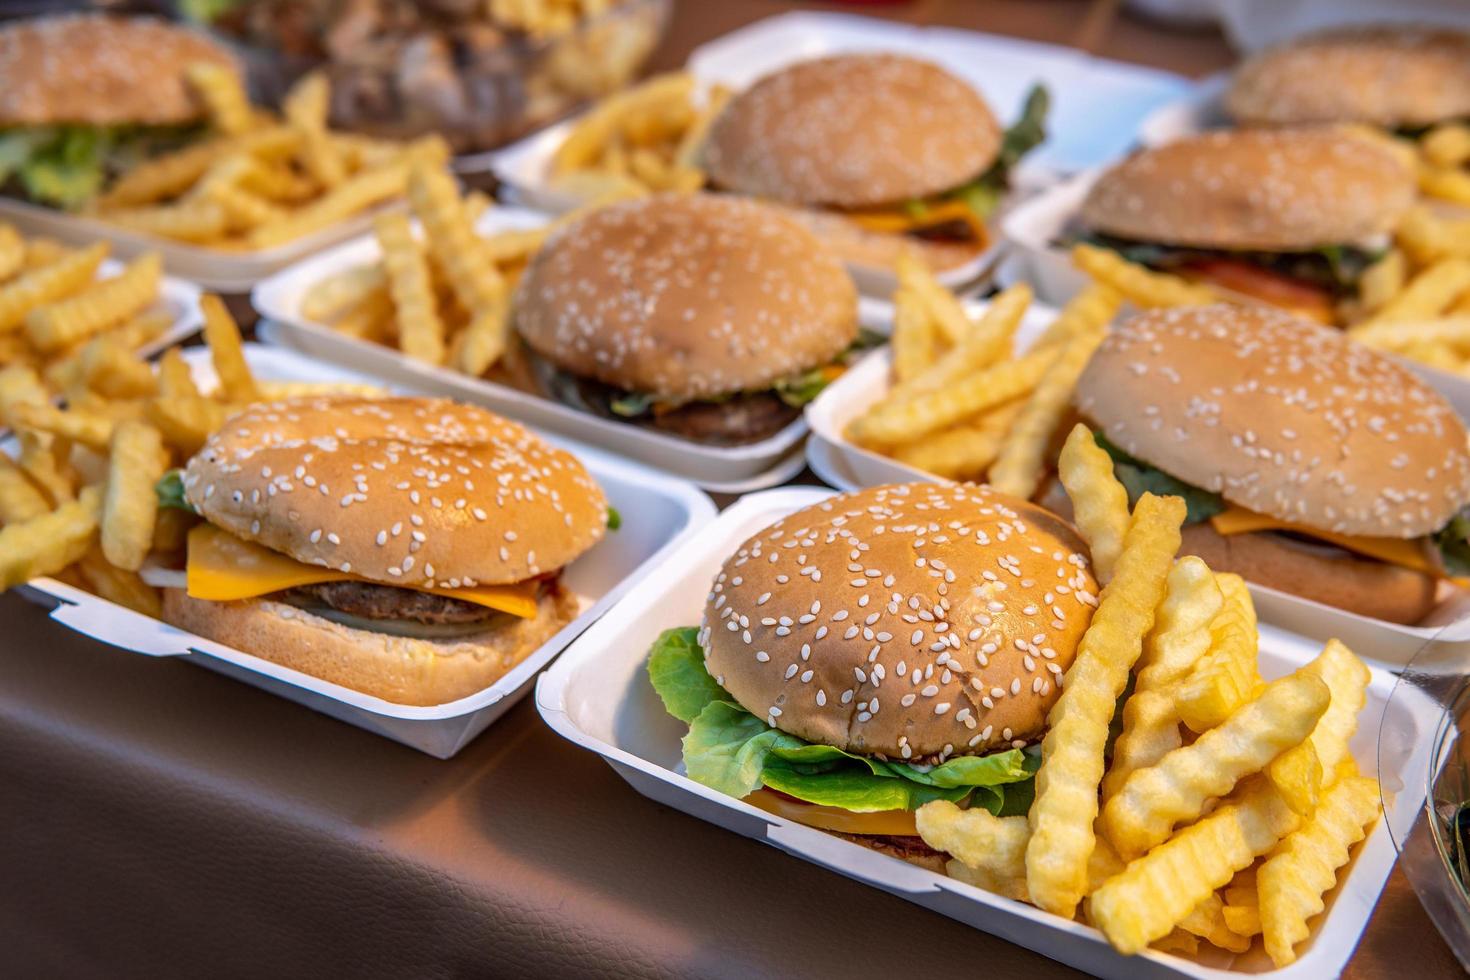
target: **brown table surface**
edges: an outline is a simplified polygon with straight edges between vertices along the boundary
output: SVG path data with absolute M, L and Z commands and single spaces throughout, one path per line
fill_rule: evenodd
M 0 975 L 48 977 L 596 976 L 1071 976 L 1074 970 L 646 800 L 623 783 L 600 759 L 562 741 L 541 723 L 529 697 L 452 761 L 438 761 L 186 663 L 124 654 L 55 627 L 40 609 L 8 594 L 0 602 Z M 1357 978 L 1452 976 L 1460 971 L 1400 873 L 1395 872 L 1348 972 Z M 875 15 L 965 26 L 1062 43 L 1073 41 L 1090 5 L 1079 0 L 932 1 L 856 8 Z M 1103 34 L 1099 53 L 1200 75 L 1228 64 L 1229 54 L 1216 34 L 1177 36 L 1124 19 Z M 770 0 L 683 0 L 657 66 L 678 65 L 693 45 L 756 18 L 799 6 Z

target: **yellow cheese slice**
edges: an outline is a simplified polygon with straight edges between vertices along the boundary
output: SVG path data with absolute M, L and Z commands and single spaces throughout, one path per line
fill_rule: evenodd
M 839 807 L 806 803 L 783 796 L 762 788 L 754 791 L 743 798 L 745 802 L 767 812 L 819 829 L 847 834 L 889 836 L 919 836 L 913 811 L 898 810 L 867 812 L 848 811 Z
M 1216 532 L 1224 536 L 1261 531 L 1289 531 L 1318 539 L 1350 551 L 1436 577 L 1445 578 L 1449 577 L 1426 552 L 1421 539 L 1403 539 L 1386 537 L 1349 535 L 1320 530 L 1277 519 L 1231 505 L 1226 511 L 1209 518 Z
M 867 230 L 882 233 L 901 234 L 956 220 L 963 221 L 969 225 L 977 243 L 984 245 L 988 239 L 988 232 L 984 224 L 964 202 L 958 200 L 936 201 L 923 209 L 920 215 L 912 212 L 905 206 L 868 210 L 844 212 L 845 217 Z
M 299 586 L 326 582 L 353 581 L 383 584 L 352 574 L 302 563 L 260 545 L 237 537 L 209 524 L 201 524 L 189 531 L 186 573 L 188 596 L 211 601 L 230 601 L 251 598 Z M 523 618 L 535 617 L 537 609 L 537 587 L 534 580 L 511 585 L 479 586 L 473 588 L 443 589 L 408 586 L 403 587 L 462 600 Z

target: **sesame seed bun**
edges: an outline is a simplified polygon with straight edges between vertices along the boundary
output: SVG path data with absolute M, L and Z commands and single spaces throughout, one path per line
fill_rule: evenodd
M 607 505 L 604 494 L 579 461 L 516 424 L 482 409 L 439 399 L 308 398 L 256 406 L 230 419 L 189 463 L 184 473 L 185 496 L 202 516 L 223 529 L 305 563 L 342 570 L 385 585 L 445 588 L 516 583 L 561 568 L 597 542 L 605 533 Z
M 532 260 L 518 287 L 514 315 L 516 328 L 533 351 L 563 370 L 624 389 L 680 402 L 768 388 L 778 379 L 832 362 L 857 335 L 857 293 L 841 263 L 812 233 L 770 207 L 749 200 L 719 195 L 662 195 L 624 202 L 591 212 L 554 235 Z
M 1401 214 L 1414 202 L 1414 179 L 1389 150 L 1333 128 L 1294 130 L 1243 130 L 1211 132 L 1135 153 L 1102 174 L 1089 191 L 1080 211 L 1084 224 L 1095 231 L 1140 241 L 1203 248 L 1285 251 L 1359 242 L 1391 231 Z
M 1389 622 L 1412 624 L 1422 621 L 1437 605 L 1438 581 L 1432 576 L 1408 568 L 1360 556 L 1332 546 L 1272 532 L 1253 532 L 1222 537 L 1208 521 L 1184 527 L 1181 554 L 1197 555 L 1215 571 L 1236 573 L 1249 581 L 1294 595 Z
M 191 63 L 206 62 L 236 68 L 235 62 L 222 47 L 196 32 L 151 18 L 80 15 L 16 21 L 0 29 L 0 126 L 79 124 L 108 125 L 167 125 L 189 123 L 203 119 L 203 108 L 184 81 L 184 71 Z
M 546 642 L 579 612 L 576 595 L 555 585 L 542 594 L 535 618 L 496 617 L 486 630 L 451 640 L 420 639 L 350 628 L 291 605 L 266 599 L 218 603 L 191 598 L 181 589 L 164 589 L 163 619 L 170 624 L 278 664 L 393 703 L 412 705 L 434 705 L 453 701 L 489 687 Z
M 1381 24 L 1342 27 L 1306 35 L 1256 54 L 1238 69 L 1224 100 L 1228 114 L 1246 125 L 1290 125 L 1325 122 L 1363 122 L 1391 128 L 1416 127 L 1470 116 L 1470 34 L 1444 27 Z
M 983 486 L 916 483 L 874 488 L 835 497 L 792 514 L 747 540 L 723 565 L 709 594 L 700 635 L 708 670 L 744 707 L 776 727 L 806 739 L 857 753 L 917 761 L 992 751 L 1037 740 L 1096 604 L 1096 588 L 1080 537 L 1068 524 L 1041 508 Z
M 1318 529 L 1348 534 L 1411 538 L 1438 531 L 1470 498 L 1470 457 L 1465 426 L 1445 399 L 1393 360 L 1348 340 L 1342 333 L 1271 308 L 1215 305 L 1148 311 L 1113 327 L 1077 383 L 1076 404 L 1120 449 L 1177 477 L 1251 510 Z
M 986 102 L 969 84 L 930 62 L 896 54 L 844 54 L 801 62 L 764 77 L 734 98 L 715 121 L 704 149 L 704 164 L 715 182 L 726 189 L 790 203 L 855 208 L 895 203 L 951 190 L 981 175 L 997 157 L 1002 132 Z

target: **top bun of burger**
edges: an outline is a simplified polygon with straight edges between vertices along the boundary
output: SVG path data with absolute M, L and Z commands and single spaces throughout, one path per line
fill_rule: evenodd
M 204 517 L 225 530 L 303 562 L 347 571 L 385 585 L 451 588 L 515 583 L 561 568 L 605 534 L 607 504 L 603 492 L 578 461 L 518 425 L 482 409 L 439 399 L 311 398 L 256 406 L 230 419 L 189 463 L 183 479 L 188 500 Z
M 1350 341 L 1341 333 L 1269 307 L 1215 305 L 1150 311 L 1114 326 L 1079 380 L 1076 406 L 1125 452 L 1250 510 L 1323 530 L 1356 535 L 1410 538 L 1438 531 L 1470 498 L 1470 457 L 1465 426 L 1444 398 L 1394 361 Z
M 1001 131 L 987 104 L 971 86 L 932 63 L 900 54 L 844 54 L 801 62 L 764 77 L 731 101 L 714 123 L 704 150 L 706 168 L 717 184 L 733 191 L 795 204 L 861 208 L 925 197 L 963 185 L 987 169 L 999 153 Z
M 1285 251 L 1360 241 L 1390 231 L 1416 194 L 1413 177 L 1390 151 L 1363 139 L 1328 128 L 1297 130 L 1240 130 L 1212 132 L 1137 152 L 1102 174 L 1089 191 L 1080 213 L 1087 226 L 1103 233 L 1142 241 L 1206 248 Z
M 193 122 L 203 118 L 203 108 L 185 83 L 185 70 L 191 63 L 213 63 L 235 69 L 235 62 L 223 48 L 197 32 L 150 18 L 97 15 L 93 14 L 16 21 L 0 29 L 0 126 L 85 124 L 98 125 L 167 125 Z
M 562 229 L 534 256 L 516 296 L 515 326 L 532 350 L 562 369 L 619 387 L 680 402 L 769 387 L 775 380 L 830 362 L 854 341 L 857 329 L 857 291 L 839 260 L 812 233 L 771 207 L 735 197 L 697 194 L 652 196 L 599 209 Z
M 1363 122 L 1391 128 L 1428 126 L 1436 122 L 1470 116 L 1470 34 L 1448 28 L 1385 24 L 1341 27 L 1306 35 L 1256 54 L 1239 68 L 1225 97 L 1226 110 L 1235 120 L 1248 125 L 1286 125 L 1329 122 Z
M 1096 588 L 1080 537 L 1068 524 L 1041 508 L 983 486 L 916 483 L 880 487 L 842 495 L 796 512 L 747 540 L 721 567 L 707 601 L 701 633 L 707 669 L 744 707 L 783 731 L 856 753 L 919 761 L 1021 745 L 1038 738 L 1096 604 Z

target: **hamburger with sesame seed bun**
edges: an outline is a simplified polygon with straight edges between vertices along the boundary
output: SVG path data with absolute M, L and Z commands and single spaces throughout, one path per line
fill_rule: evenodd
M 768 75 L 731 100 L 715 121 L 703 149 L 703 163 L 716 187 L 789 205 L 853 263 L 890 267 L 901 252 L 914 249 L 937 269 L 961 265 L 985 249 L 990 238 L 986 225 L 1009 186 L 1011 172 L 1020 158 L 1043 140 L 1048 95 L 1038 87 L 1028 97 L 1020 120 L 1003 132 L 986 101 L 968 83 L 929 61 L 893 53 L 850 53 L 799 62 Z
M 520 282 L 514 304 L 514 322 L 548 395 L 592 413 L 707 444 L 732 445 L 760 441 L 784 429 L 874 338 L 859 334 L 856 289 L 837 257 L 803 227 L 769 206 L 741 198 L 698 194 L 653 196 L 595 210 L 555 233 L 532 260 Z
M 1205 283 L 1247 301 L 1280 307 L 1325 324 L 1339 321 L 1338 304 L 1356 298 L 1361 274 L 1387 250 L 1390 232 L 1415 199 L 1414 177 L 1391 151 L 1373 142 L 1334 128 L 1282 130 L 1239 130 L 1212 132 L 1137 152 L 1104 172 L 1091 187 L 1081 207 L 1075 238 L 1115 250 L 1130 261 Z
M 184 79 L 190 64 L 217 64 L 239 71 L 232 57 L 218 44 L 194 31 L 153 18 L 79 14 L 12 21 L 0 28 L 0 180 L 18 194 L 41 203 L 69 207 L 79 206 L 99 191 L 106 179 L 135 161 L 201 136 L 205 110 Z
M 1470 457 L 1465 426 L 1445 399 L 1399 364 L 1328 329 L 1271 308 L 1217 305 L 1149 311 L 1113 327 L 1076 386 L 1076 405 L 1114 460 L 1115 472 L 1134 500 L 1145 491 L 1183 496 L 1189 506 L 1182 553 L 1197 554 L 1217 571 L 1237 572 L 1254 583 L 1375 618 L 1406 624 L 1421 622 L 1470 572 Z
M 1303 35 L 1255 54 L 1237 68 L 1225 97 L 1225 110 L 1240 125 L 1271 126 L 1323 123 L 1366 123 L 1415 137 L 1438 122 L 1470 120 L 1470 33 L 1448 27 L 1406 24 L 1361 24 L 1337 27 Z
M 458 699 L 490 686 L 578 615 L 578 599 L 560 583 L 560 571 L 603 537 L 611 514 L 604 494 L 579 461 L 519 426 L 482 409 L 434 399 L 313 398 L 256 406 L 232 418 L 185 467 L 160 485 L 160 497 L 204 518 L 189 534 L 184 571 L 145 569 L 145 577 L 164 587 L 164 618 L 173 625 L 344 687 L 399 704 L 434 705 Z
M 1038 741 L 1098 599 L 1084 544 L 1072 526 L 1042 508 L 983 486 L 916 483 L 880 487 L 837 496 L 796 512 L 752 536 L 724 561 L 708 593 L 702 625 L 664 632 L 650 653 L 649 677 L 670 713 L 690 725 L 683 757 L 690 778 L 780 815 L 854 839 L 940 870 L 943 858 L 918 840 L 913 811 L 929 800 L 946 799 L 1008 815 L 1028 811 L 1037 756 L 1027 747 Z

